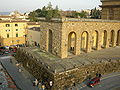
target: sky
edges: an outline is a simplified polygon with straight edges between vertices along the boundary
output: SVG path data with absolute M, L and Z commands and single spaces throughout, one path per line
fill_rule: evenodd
M 59 9 L 66 10 L 75 10 L 79 11 L 85 9 L 90 9 L 100 6 L 98 5 L 102 5 L 101 4 L 100 0 L 0 0 L 0 12 L 7 12 L 16 11 L 16 10 L 20 12 L 29 12 L 35 10 L 39 8 L 42 8 L 43 6 L 47 6 L 49 2 L 51 2 L 54 8 L 57 4 L 59 8 Z

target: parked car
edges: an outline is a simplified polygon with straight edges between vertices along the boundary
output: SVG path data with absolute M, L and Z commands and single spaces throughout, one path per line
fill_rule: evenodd
M 88 84 L 89 87 L 93 87 L 98 84 L 100 84 L 100 77 L 96 77 L 92 79 L 91 79 L 89 83 Z

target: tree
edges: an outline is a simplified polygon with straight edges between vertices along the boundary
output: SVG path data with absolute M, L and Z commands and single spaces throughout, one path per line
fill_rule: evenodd
M 45 6 L 42 8 L 41 17 L 46 17 L 47 11 L 46 7 Z
M 51 20 L 51 19 L 53 16 L 53 11 L 52 10 L 48 10 L 45 18 L 47 19 L 45 20 Z
M 75 11 L 72 13 L 72 17 L 75 18 L 81 17 L 82 18 L 87 18 L 88 13 L 84 11 L 82 11 L 79 13 Z
M 50 10 L 54 9 L 52 7 L 52 6 L 51 2 L 49 2 L 47 8 L 45 9 Z
M 81 11 L 81 13 L 79 13 L 79 16 L 82 18 L 87 18 L 88 13 L 84 11 Z
M 34 11 L 32 12 L 30 12 L 29 17 L 30 21 L 38 21 L 36 17 L 38 16 L 36 12 Z
M 47 19 L 45 20 L 50 20 L 52 18 L 59 18 L 60 16 L 59 10 L 57 5 L 54 10 L 54 8 L 52 8 L 52 6 L 51 2 L 49 2 L 47 7 L 44 6 L 42 9 L 38 9 L 32 12 L 30 12 L 29 16 L 31 21 L 37 21 L 37 18 L 41 17 L 45 17 Z
M 98 19 L 102 18 L 101 17 L 101 11 L 96 9 L 97 8 L 93 9 L 92 8 L 91 12 L 90 16 L 91 14 L 91 18 Z
M 53 17 L 55 18 L 59 18 L 60 17 L 60 13 L 57 5 L 53 11 Z
M 79 14 L 79 13 L 75 11 L 76 12 L 72 12 L 72 17 L 74 18 L 78 18 Z
M 37 17 L 40 17 L 41 15 L 42 10 L 40 9 L 35 10 L 36 14 L 37 12 Z

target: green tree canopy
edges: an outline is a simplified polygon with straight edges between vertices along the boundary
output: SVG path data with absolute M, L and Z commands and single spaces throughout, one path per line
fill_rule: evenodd
M 35 20 L 40 17 L 44 17 L 48 20 L 50 20 L 52 18 L 59 18 L 60 16 L 60 14 L 58 6 L 57 5 L 54 9 L 52 6 L 51 2 L 49 2 L 47 7 L 44 6 L 42 9 L 38 9 L 32 12 L 30 12 L 29 17 L 31 21 L 35 21 L 33 20 L 37 21 Z
M 96 9 L 97 8 L 95 8 L 91 10 L 91 15 L 90 13 L 91 17 L 91 18 L 98 19 L 102 18 L 101 17 L 101 11 Z

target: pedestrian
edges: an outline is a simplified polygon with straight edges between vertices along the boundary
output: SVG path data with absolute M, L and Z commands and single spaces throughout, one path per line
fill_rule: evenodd
M 52 80 L 51 82 L 50 80 L 50 86 L 54 85 L 53 84 Z
M 45 90 L 45 85 L 42 85 L 42 90 Z
M 52 88 L 53 82 L 51 81 L 49 82 L 50 88 Z
M 18 71 L 21 72 L 22 72 L 22 69 L 20 67 Z
M 100 74 L 96 73 L 96 77 L 100 76 L 98 75 Z
M 101 76 L 103 75 L 99 74 L 99 78 L 103 77 Z
M 37 86 L 38 84 L 38 80 L 36 78 L 34 82 L 33 80 L 33 86 Z
M 38 85 L 38 89 L 41 90 L 42 86 L 42 85 L 39 81 Z

